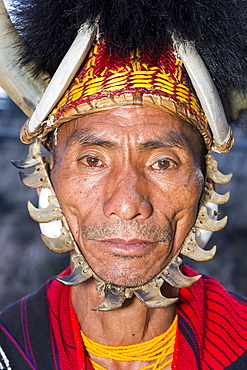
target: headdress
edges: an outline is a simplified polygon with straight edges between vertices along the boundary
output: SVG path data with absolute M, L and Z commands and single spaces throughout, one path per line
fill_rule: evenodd
M 21 175 L 24 184 L 31 187 L 43 186 L 51 189 L 48 208 L 40 210 L 29 204 L 30 215 L 38 222 L 49 222 L 55 219 L 62 220 L 61 236 L 55 239 L 42 236 L 43 241 L 52 251 L 61 252 L 76 249 L 73 255 L 74 269 L 70 276 L 57 279 L 68 285 L 75 285 L 94 276 L 99 282 L 96 288 L 104 293 L 105 301 L 96 309 L 107 310 L 121 307 L 125 299 L 135 294 L 148 307 L 163 307 L 172 303 L 177 299 L 168 299 L 162 296 L 160 288 L 164 281 L 176 287 L 188 286 L 198 279 L 185 277 L 179 269 L 182 261 L 179 254 L 183 254 L 200 261 L 212 258 L 216 250 L 205 251 L 198 246 L 197 237 L 201 229 L 215 231 L 225 226 L 227 218 L 217 221 L 208 216 L 208 202 L 219 204 L 227 201 L 230 194 L 220 195 L 213 190 L 211 180 L 217 183 L 227 183 L 231 176 L 221 175 L 211 154 L 212 149 L 222 152 L 228 151 L 234 143 L 223 106 L 227 104 L 227 91 L 233 88 L 243 94 L 246 86 L 247 69 L 246 46 L 246 4 L 243 0 L 229 1 L 223 0 L 211 2 L 207 0 L 193 1 L 143 1 L 135 0 L 81 1 L 71 2 L 61 0 L 54 2 L 38 1 L 26 2 L 20 0 L 14 17 L 18 31 L 25 43 L 20 55 L 20 68 L 29 70 L 28 82 L 35 91 L 36 82 L 47 80 L 46 70 L 53 76 L 33 114 L 22 130 L 22 140 L 27 143 L 37 137 L 49 146 L 49 133 L 65 122 L 86 114 L 130 104 L 154 106 L 180 116 L 198 128 L 208 150 L 205 186 L 196 223 L 182 245 L 180 250 L 164 269 L 148 283 L 137 287 L 121 287 L 102 280 L 88 265 L 75 242 L 60 208 L 41 157 L 38 141 L 31 145 L 27 158 L 23 161 L 14 161 L 19 168 L 37 167 L 32 175 Z M 30 100 L 27 94 L 24 103 L 26 112 L 30 113 Z M 228 109 L 228 117 L 236 116 L 236 112 Z M 33 104 L 37 105 L 37 98 L 33 98 Z M 4 86 L 13 97 L 12 91 Z

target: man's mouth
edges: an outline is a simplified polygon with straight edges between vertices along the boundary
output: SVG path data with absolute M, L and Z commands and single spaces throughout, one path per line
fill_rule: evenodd
M 165 240 L 159 241 L 152 241 L 140 239 L 133 239 L 127 240 L 119 238 L 111 238 L 113 239 L 109 239 L 99 240 L 99 241 L 104 247 L 118 253 L 132 255 L 137 255 L 141 254 L 145 252 L 150 248 L 152 248 L 155 244 L 159 242 L 163 242 Z

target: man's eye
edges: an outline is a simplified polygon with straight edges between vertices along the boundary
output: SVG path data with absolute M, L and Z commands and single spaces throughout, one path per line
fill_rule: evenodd
M 90 156 L 82 158 L 82 163 L 87 166 L 92 167 L 98 167 L 103 166 L 103 165 L 102 161 L 95 157 Z
M 169 160 L 165 159 L 160 159 L 162 160 L 159 160 L 152 165 L 152 168 L 156 170 L 165 170 L 173 166 L 175 164 Z

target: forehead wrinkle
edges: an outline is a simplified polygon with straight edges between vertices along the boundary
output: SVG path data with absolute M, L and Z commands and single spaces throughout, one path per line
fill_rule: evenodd
M 156 139 L 146 141 L 139 146 L 140 150 L 150 149 L 165 148 L 169 148 L 176 147 L 180 149 L 189 149 L 190 152 L 192 149 L 191 143 L 187 139 L 184 135 L 175 131 L 172 131 L 168 133 L 170 134 L 159 135 Z
M 93 146 L 100 146 L 110 148 L 114 148 L 117 146 L 114 142 L 100 138 L 97 134 L 93 133 L 88 129 L 83 131 L 76 129 L 71 135 L 68 140 L 66 144 L 66 147 L 72 144 L 72 145 L 76 145 L 77 144 L 84 147 Z

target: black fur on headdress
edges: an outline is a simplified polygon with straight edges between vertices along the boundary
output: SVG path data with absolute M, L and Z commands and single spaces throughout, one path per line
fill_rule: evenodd
M 36 72 L 40 70 L 47 70 L 50 74 L 54 73 L 66 52 L 73 41 L 81 24 L 87 21 L 92 22 L 100 14 L 99 29 L 109 46 L 109 50 L 113 50 L 115 46 L 120 46 L 124 53 L 137 46 L 145 46 L 155 52 L 169 40 L 172 32 L 184 39 L 194 41 L 198 51 L 204 60 L 222 96 L 231 85 L 242 91 L 246 90 L 247 80 L 247 0 L 241 0 L 28 0 L 13 0 L 15 25 L 27 45 L 26 51 L 22 58 L 22 62 L 26 63 L 34 59 L 37 64 Z

